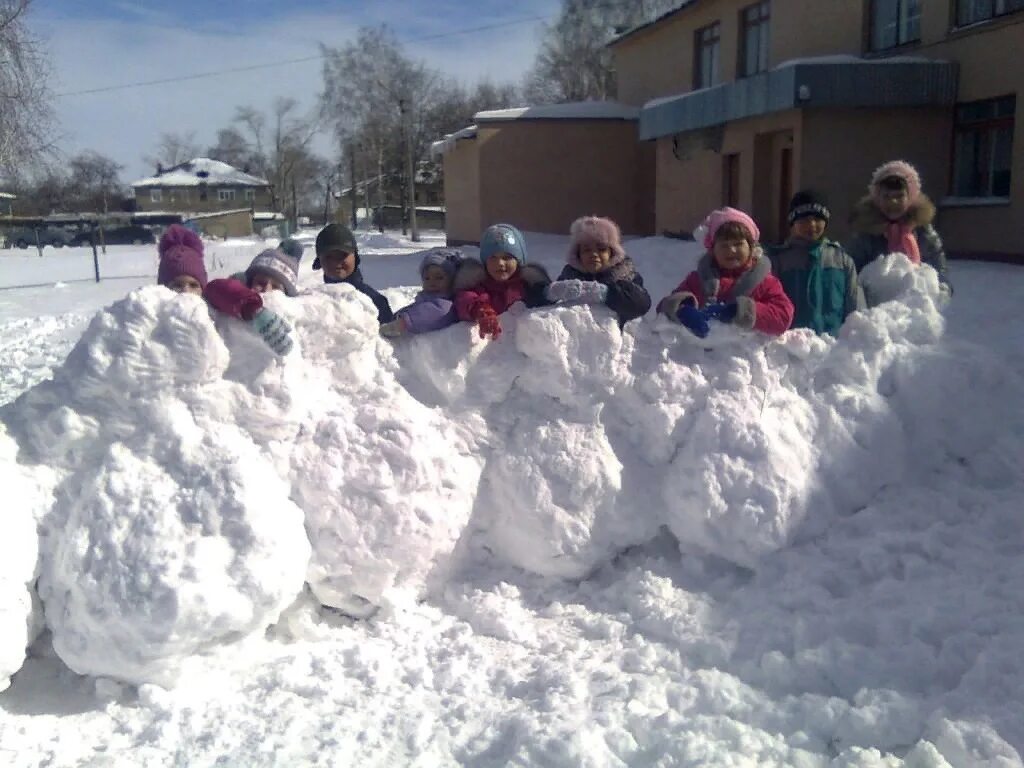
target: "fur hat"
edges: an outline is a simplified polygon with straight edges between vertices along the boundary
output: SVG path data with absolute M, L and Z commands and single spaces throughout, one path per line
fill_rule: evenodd
M 427 268 L 431 266 L 436 266 L 441 268 L 449 278 L 453 278 L 463 258 L 461 251 L 455 248 L 439 247 L 435 247 L 425 251 L 420 263 L 419 272 L 422 279 Z
M 724 224 L 732 222 L 742 225 L 747 231 L 753 241 L 757 243 L 760 239 L 760 231 L 753 219 L 743 211 L 730 207 L 723 207 L 710 213 L 701 226 L 703 230 L 703 245 L 706 251 L 713 250 L 715 236 L 720 227 Z
M 583 245 L 589 245 L 609 248 L 612 253 L 612 263 L 619 263 L 625 256 L 625 252 L 622 246 L 620 229 L 616 223 L 608 218 L 593 216 L 585 216 L 575 220 L 570 227 L 570 235 L 571 239 L 567 261 L 573 265 L 579 265 L 579 248 Z
M 246 283 L 250 285 L 254 276 L 260 274 L 266 275 L 278 281 L 283 285 L 285 294 L 290 297 L 298 294 L 297 286 L 299 259 L 284 251 L 279 247 L 275 249 L 266 249 L 256 256 L 250 264 L 246 271 Z
M 831 214 L 824 197 L 811 190 L 805 190 L 796 193 L 790 201 L 787 219 L 789 225 L 802 218 L 813 217 L 829 222 Z
M 489 227 L 481 234 L 479 259 L 483 264 L 493 253 L 502 252 L 508 253 L 514 257 L 520 266 L 527 264 L 527 253 L 525 240 L 521 232 L 513 225 L 501 223 Z
M 158 273 L 158 284 L 167 285 L 180 275 L 187 275 L 196 279 L 205 290 L 208 279 L 203 257 L 203 243 L 196 233 L 180 224 L 173 224 L 163 234 L 158 245 L 159 260 Z
M 922 185 L 919 173 L 912 165 L 902 160 L 888 162 L 877 168 L 872 175 L 869 192 L 873 200 L 880 203 L 881 197 L 881 183 L 888 178 L 898 178 L 905 183 L 907 190 L 909 203 L 913 204 L 921 195 Z
M 351 253 L 355 255 L 356 267 L 358 268 L 360 261 L 357 244 L 354 235 L 350 229 L 344 225 L 336 222 L 332 222 L 326 226 L 318 233 L 315 243 L 316 257 L 312 265 L 312 269 L 317 270 L 321 269 L 320 256 L 332 250 L 340 250 L 346 253 Z

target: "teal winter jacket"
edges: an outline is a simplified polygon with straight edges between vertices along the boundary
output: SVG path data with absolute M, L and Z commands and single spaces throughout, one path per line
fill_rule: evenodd
M 864 307 L 864 299 L 858 283 L 857 270 L 853 260 L 838 243 L 825 239 L 812 243 L 796 239 L 792 239 L 770 251 L 772 269 L 795 308 L 792 328 L 810 328 L 816 332 L 836 335 L 847 316 L 855 310 Z

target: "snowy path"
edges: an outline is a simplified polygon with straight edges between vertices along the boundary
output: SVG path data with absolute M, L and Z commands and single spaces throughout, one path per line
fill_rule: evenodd
M 169 692 L 151 685 L 136 690 L 72 674 L 42 642 L 0 700 L 0 763 L 21 766 L 405 765 L 538 766 L 782 766 L 842 768 L 1016 766 L 1024 745 L 1024 568 L 1020 478 L 994 467 L 988 478 L 952 460 L 923 481 L 887 488 L 866 508 L 832 525 L 825 533 L 775 554 L 756 574 L 715 558 L 681 557 L 670 534 L 627 553 L 583 583 L 550 582 L 495 563 L 474 563 L 433 600 L 355 623 L 301 602 L 267 640 L 225 653 L 202 675 Z M 989 346 L 1024 374 L 1024 330 L 1012 320 L 1024 296 L 1024 269 L 999 265 L 954 264 L 956 298 L 949 313 L 948 338 Z M 32 297 L 20 309 L 6 308 L 0 291 L 0 328 L 4 341 L 0 405 L 49 374 L 79 335 L 91 311 L 79 305 L 45 318 L 31 313 Z M 365 270 L 378 286 L 407 283 L 410 265 L 400 249 Z M 670 263 L 661 272 L 643 266 L 655 299 L 671 288 L 682 270 Z M 538 260 L 556 265 L 564 239 L 539 246 Z

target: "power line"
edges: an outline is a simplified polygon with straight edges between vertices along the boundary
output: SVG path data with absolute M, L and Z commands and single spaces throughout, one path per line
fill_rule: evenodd
M 324 53 L 309 56 L 253 65 L 223 69 L 165 78 L 99 87 L 77 91 L 56 94 L 57 97 L 63 97 L 102 93 L 133 88 L 182 82 L 283 66 L 320 60 L 324 58 Z M 405 43 L 415 43 L 517 25 L 535 21 L 544 21 L 548 18 L 536 15 L 519 19 L 413 38 L 399 41 Z

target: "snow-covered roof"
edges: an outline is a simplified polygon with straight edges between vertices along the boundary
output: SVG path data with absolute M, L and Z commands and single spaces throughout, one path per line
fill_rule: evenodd
M 253 213 L 253 220 L 265 221 L 270 220 L 276 221 L 285 220 L 286 216 L 282 213 L 276 212 L 258 211 Z
M 244 172 L 226 163 L 208 158 L 194 158 L 155 175 L 131 183 L 132 188 L 164 186 L 197 186 L 204 183 L 211 186 L 222 185 L 245 186 L 268 186 L 269 182 L 265 179 Z
M 10 193 L 0 192 L 0 199 L 17 199 L 16 195 Z
M 918 56 L 897 56 L 864 58 L 849 54 L 833 54 L 814 57 L 795 58 L 784 61 L 777 65 L 774 69 L 780 69 L 793 66 L 809 64 L 877 64 L 881 65 L 899 63 L 920 63 L 924 62 L 933 63 L 938 59 Z
M 463 140 L 475 138 L 477 133 L 477 125 L 470 125 L 451 134 L 448 134 L 441 139 L 432 143 L 429 148 L 430 157 L 434 158 L 439 157 L 453 150 L 459 140 Z
M 476 123 L 525 119 L 604 119 L 635 120 L 639 115 L 639 108 L 613 101 L 582 101 L 568 103 L 544 105 L 478 112 L 473 116 Z
M 188 220 L 196 220 L 214 218 L 226 215 L 242 213 L 251 213 L 251 208 L 236 208 L 238 209 L 222 210 L 198 213 L 190 213 L 183 216 Z

